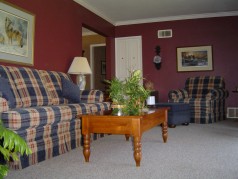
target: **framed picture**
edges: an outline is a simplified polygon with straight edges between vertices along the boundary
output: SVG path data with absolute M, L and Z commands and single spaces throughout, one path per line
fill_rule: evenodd
M 101 73 L 102 75 L 106 75 L 106 61 L 101 61 Z
M 34 35 L 35 17 L 34 15 L 22 9 L 4 1 L 0 0 L 0 61 L 11 63 L 30 65 L 33 66 L 34 62 L 33 56 L 34 54 Z
M 212 47 L 210 46 L 198 46 L 196 47 L 187 47 L 177 48 L 177 70 L 178 72 L 193 71 L 206 71 L 213 70 L 212 50 Z

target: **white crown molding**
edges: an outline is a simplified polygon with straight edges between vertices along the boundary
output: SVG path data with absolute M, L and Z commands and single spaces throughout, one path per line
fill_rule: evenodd
M 238 16 L 238 11 L 232 11 L 228 12 L 223 12 L 213 13 L 197 14 L 185 15 L 175 16 L 161 17 L 155 18 L 141 19 L 135 20 L 123 21 L 119 21 L 115 23 L 115 26 L 126 25 L 136 24 L 149 23 L 158 22 L 169 21 L 182 20 L 191 19 L 206 18 L 217 17 L 234 16 Z
M 94 7 L 89 5 L 89 4 L 82 0 L 72 0 L 79 4 L 83 6 L 84 7 L 97 15 L 110 23 L 114 25 L 115 25 L 115 21 L 114 23 L 113 20 L 108 17 L 103 13 L 94 8 Z

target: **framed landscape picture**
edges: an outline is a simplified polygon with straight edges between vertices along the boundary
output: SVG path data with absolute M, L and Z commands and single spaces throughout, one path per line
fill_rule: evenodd
M 178 72 L 193 71 L 206 71 L 213 70 L 212 50 L 212 46 L 199 46 L 195 47 L 187 47 L 177 48 L 177 70 Z
M 5 62 L 12 63 L 30 65 L 34 65 L 34 35 L 35 17 L 34 15 L 20 8 L 1 0 L 0 1 L 0 60 Z

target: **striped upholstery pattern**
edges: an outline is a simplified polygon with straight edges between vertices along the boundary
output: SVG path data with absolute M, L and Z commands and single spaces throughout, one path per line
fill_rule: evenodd
M 46 106 L 26 108 L 21 108 L 5 112 L 2 113 L 2 120 L 5 126 L 21 136 L 21 137 L 25 139 L 28 145 L 32 150 L 33 153 L 29 156 L 21 156 L 19 161 L 10 162 L 9 164 L 11 167 L 16 169 L 23 168 L 64 153 L 81 145 L 81 120 L 76 118 L 77 115 L 82 114 L 88 114 L 91 110 L 89 105 L 83 103 L 81 104 L 73 104 L 53 106 Z
M 110 109 L 110 103 L 106 102 L 103 102 L 103 92 L 98 90 L 80 91 L 81 103 L 77 104 L 72 104 L 66 99 L 62 97 L 62 88 L 61 79 L 62 77 L 71 80 L 69 76 L 65 73 L 60 72 L 39 70 L 23 67 L 13 67 L 0 65 L 0 76 L 8 79 L 12 91 L 16 100 L 15 108 L 9 109 L 7 100 L 2 96 L 0 91 L 0 115 L 3 122 L 4 126 L 18 134 L 25 140 L 32 151 L 32 154 L 28 156 L 19 156 L 20 160 L 18 161 L 11 161 L 8 165 L 12 168 L 19 169 L 24 168 L 64 153 L 82 145 L 81 124 L 81 118 L 76 118 L 83 114 L 89 114 L 89 113 L 102 111 Z M 105 134 L 92 134 L 92 139 L 95 140 L 99 137 L 103 137 Z
M 38 127 L 34 129 L 29 129 L 27 133 L 21 133 L 23 132 L 17 133 L 27 141 L 28 145 L 32 149 L 32 154 L 28 156 L 20 156 L 20 160 L 9 163 L 10 167 L 16 169 L 20 169 L 32 165 L 59 155 L 71 150 L 77 148 L 81 146 L 81 119 L 73 119 L 75 120 L 64 122 L 56 123 L 56 124 Z
M 2 120 L 7 128 L 11 129 L 12 130 L 17 130 L 21 129 L 21 130 L 29 128 L 41 126 L 50 125 L 54 123 L 58 123 L 64 121 L 69 121 L 78 114 L 86 114 L 90 113 L 90 107 L 84 103 L 80 103 L 82 104 L 72 104 L 66 105 L 52 106 L 48 106 L 25 108 L 20 108 L 2 113 Z
M 13 79 L 16 87 L 23 103 L 23 107 L 40 106 L 48 105 L 52 104 L 52 102 L 51 98 L 43 84 L 38 71 L 37 70 L 24 67 L 19 67 L 21 68 L 15 67 L 10 67 L 8 68 Z
M 225 90 L 225 83 L 223 78 L 219 76 L 202 76 L 196 77 L 188 78 L 185 83 L 185 88 L 177 90 L 171 90 L 168 95 L 169 99 L 169 102 L 185 103 L 189 103 L 191 111 L 191 122 L 200 123 L 212 123 L 221 120 L 225 120 L 225 100 L 229 94 L 227 90 Z
M 84 90 L 82 91 L 81 92 L 81 96 L 80 94 L 81 100 L 81 102 L 84 103 L 92 103 L 103 102 L 104 98 L 103 93 L 101 91 L 97 90 Z
M 185 83 L 185 88 L 187 92 L 188 90 L 189 97 L 196 98 L 205 98 L 208 93 L 209 93 L 211 89 L 222 89 L 226 86 L 225 85 L 223 78 L 216 76 L 211 76 L 213 77 L 207 76 L 201 76 L 203 77 L 198 77 L 188 78 Z
M 6 111 L 10 110 L 9 109 L 8 103 L 7 100 L 1 97 L 0 98 L 0 113 Z M 1 96 L 1 95 L 0 94 L 0 96 Z
M 62 97 L 62 88 L 61 77 L 63 77 L 67 79 L 71 80 L 68 75 L 62 72 L 48 71 L 40 70 L 41 77 L 50 94 L 51 98 L 52 96 L 52 101 L 53 105 L 63 104 L 67 104 L 68 102 L 68 100 Z
M 9 82 L 10 86 L 15 98 L 15 102 L 14 106 L 17 108 L 22 107 L 22 102 L 20 97 L 17 91 L 17 89 L 15 85 L 13 80 L 12 79 L 11 74 L 9 72 L 7 67 L 2 65 L 0 65 L 0 76 L 9 80 Z
M 90 108 L 91 113 L 94 113 L 100 111 L 104 111 L 112 109 L 111 108 L 111 104 L 108 102 L 102 102 L 100 103 L 90 103 L 87 105 L 91 107 Z

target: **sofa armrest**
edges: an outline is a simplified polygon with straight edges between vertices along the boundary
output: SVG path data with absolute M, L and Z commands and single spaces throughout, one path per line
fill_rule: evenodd
M 224 99 L 228 97 L 229 96 L 229 92 L 227 90 L 223 89 L 212 89 L 206 94 L 206 98 L 209 99 Z
M 0 97 L 0 112 L 4 112 L 9 110 L 9 108 L 7 100 L 4 98 Z
M 178 90 L 173 90 L 169 91 L 168 96 L 170 101 L 171 100 L 176 100 L 188 98 L 188 92 L 184 89 L 176 89 Z
M 99 90 L 84 90 L 82 91 L 81 92 L 81 102 L 84 103 L 94 103 L 103 102 L 104 99 L 103 92 Z

